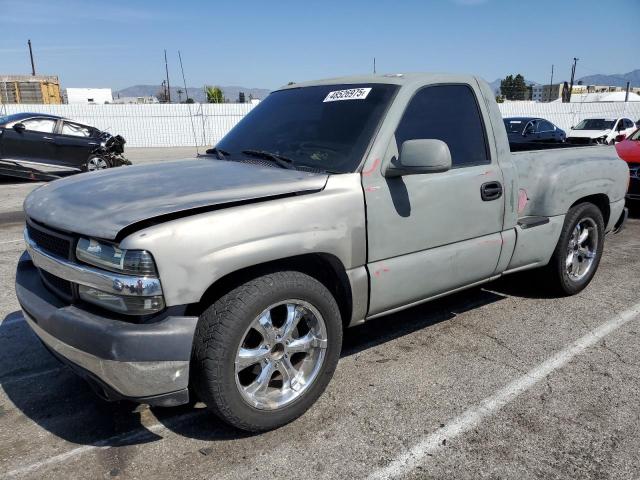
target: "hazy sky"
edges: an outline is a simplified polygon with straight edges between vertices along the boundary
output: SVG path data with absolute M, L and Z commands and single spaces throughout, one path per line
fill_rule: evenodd
M 490 81 L 510 73 L 522 72 L 529 81 L 548 82 L 551 63 L 556 64 L 556 80 L 568 79 L 572 57 L 579 57 L 577 77 L 598 73 L 623 73 L 640 68 L 638 49 L 640 22 L 640 0 L 592 1 L 550 0 L 512 0 L 332 1 L 168 1 L 0 0 L 0 74 L 30 73 L 27 38 L 33 42 L 38 73 L 58 75 L 64 87 L 111 87 L 116 89 L 136 84 L 159 84 L 164 77 L 163 48 L 168 50 L 172 85 L 180 83 L 177 49 L 181 50 L 189 87 L 206 84 L 235 85 L 273 89 L 288 82 L 372 71 L 372 59 L 375 55 L 379 72 L 435 71 L 476 73 Z

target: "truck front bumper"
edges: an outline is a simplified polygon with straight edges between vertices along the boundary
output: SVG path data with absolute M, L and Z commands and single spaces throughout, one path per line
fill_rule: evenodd
M 39 272 L 26 251 L 19 260 L 16 276 L 16 294 L 28 324 L 43 343 L 55 356 L 89 382 L 96 392 L 108 400 L 125 399 L 153 405 L 172 406 L 188 402 L 189 367 L 194 333 L 198 317 L 166 315 L 145 323 L 132 323 L 94 313 L 75 306 L 65 304 L 45 287 L 40 277 Z

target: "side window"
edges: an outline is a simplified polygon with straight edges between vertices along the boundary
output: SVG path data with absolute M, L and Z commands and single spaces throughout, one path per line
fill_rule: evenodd
M 538 131 L 541 132 L 547 132 L 552 131 L 554 130 L 554 126 L 549 122 L 545 120 L 540 120 L 538 123 Z
M 453 168 L 490 163 L 484 126 L 473 90 L 467 85 L 439 85 L 426 87 L 417 92 L 409 104 L 397 129 L 395 135 L 399 151 L 404 141 L 415 139 L 439 139 L 447 144 L 451 152 Z
M 79 137 L 91 137 L 91 128 L 80 125 L 67 122 L 64 122 L 61 134 Z
M 628 119 L 625 119 L 625 128 L 632 128 L 634 125 L 632 121 Z
M 21 122 L 25 125 L 25 129 L 29 131 L 39 132 L 46 133 L 53 133 L 56 125 L 56 120 L 40 118 L 35 118 Z

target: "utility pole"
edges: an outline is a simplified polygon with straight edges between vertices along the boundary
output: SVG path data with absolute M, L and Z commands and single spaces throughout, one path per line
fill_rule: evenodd
M 554 66 L 552 63 L 551 70 L 551 74 L 549 87 L 548 96 L 548 101 L 551 101 L 551 94 L 553 82 L 554 70 Z M 544 95 L 543 97 L 543 102 L 544 100 Z
M 571 99 L 572 91 L 574 83 L 574 80 L 577 62 L 580 59 L 574 57 L 573 60 L 573 64 L 571 72 L 571 78 L 569 90 L 568 95 L 569 99 L 568 100 L 570 103 Z
M 167 89 L 167 103 L 171 103 L 171 96 L 169 78 L 168 70 L 167 55 L 166 49 L 164 50 L 165 64 L 166 77 Z
M 32 76 L 35 76 L 36 74 L 34 60 L 33 56 L 31 40 L 29 38 L 28 43 L 30 58 L 32 70 Z
M 374 56 L 373 61 L 373 73 L 376 74 L 376 59 Z
M 627 81 L 626 85 L 625 102 L 628 102 L 629 93 L 630 89 L 630 83 L 631 82 Z

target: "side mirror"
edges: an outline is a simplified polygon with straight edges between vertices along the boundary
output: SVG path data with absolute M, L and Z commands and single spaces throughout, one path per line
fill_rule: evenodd
M 440 140 L 430 139 L 417 139 L 415 140 L 408 140 L 402 143 L 399 159 L 394 158 L 387 168 L 384 175 L 387 179 L 406 175 L 444 172 L 450 170 L 452 164 L 450 151 L 446 143 Z
M 18 132 L 22 132 L 25 131 L 26 128 L 24 124 L 20 122 L 13 124 L 13 129 Z

